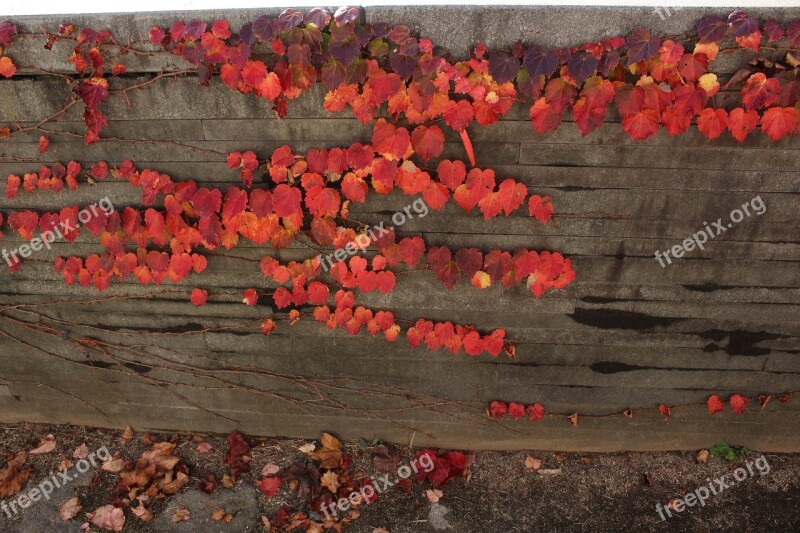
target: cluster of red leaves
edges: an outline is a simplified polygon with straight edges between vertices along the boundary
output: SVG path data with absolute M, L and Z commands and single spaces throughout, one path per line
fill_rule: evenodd
M 749 405 L 750 403 L 749 398 L 734 393 L 729 399 L 730 406 L 736 414 L 743 414 Z M 709 412 L 712 415 L 718 412 L 722 412 L 724 409 L 724 404 L 720 398 L 716 395 L 709 396 L 707 403 Z
M 22 178 L 16 175 L 9 175 L 7 179 L 6 188 L 6 197 L 9 199 L 14 199 L 18 192 L 19 187 L 21 184 L 26 192 L 32 193 L 38 190 L 42 191 L 46 191 L 50 190 L 57 193 L 62 190 L 65 184 L 71 190 L 76 190 L 78 186 L 77 178 L 82 170 L 81 164 L 71 160 L 66 167 L 58 162 L 50 167 L 44 165 L 40 166 L 38 172 L 25 174 Z
M 232 478 L 235 480 L 239 475 L 250 472 L 250 462 L 242 459 L 251 449 L 251 445 L 240 432 L 234 431 L 228 435 L 227 439 L 228 447 L 224 460 L 225 464 L 229 466 Z
M 414 182 L 421 179 L 430 184 L 435 180 L 418 168 L 412 175 L 408 160 L 398 166 L 397 160 L 377 155 L 370 146 L 357 143 L 347 150 L 311 150 L 305 158 L 293 155 L 288 147 L 278 148 L 267 163 L 275 188 L 246 191 L 234 186 L 226 190 L 198 188 L 194 181 L 174 183 L 168 175 L 146 169 L 139 171 L 129 160 L 112 169 L 105 161 L 92 166 L 91 175 L 99 181 L 114 176 L 142 189 L 142 203 L 147 207 L 163 197 L 163 208 L 136 209 L 129 207 L 111 212 L 99 211 L 82 226 L 78 222 L 78 206 L 66 207 L 55 213 L 18 212 L 10 214 L 9 223 L 23 238 L 30 239 L 37 227 L 43 232 L 57 227 L 70 228 L 63 233 L 66 242 L 75 242 L 83 228 L 99 239 L 106 251 L 83 258 L 74 256 L 56 259 L 55 267 L 68 284 L 94 285 L 99 291 L 107 288 L 114 277 L 123 280 L 132 274 L 143 284 L 181 281 L 191 272 L 201 273 L 207 266 L 207 259 L 198 252 L 200 246 L 210 250 L 222 245 L 229 249 L 237 244 L 240 235 L 258 244 L 271 243 L 276 249 L 286 246 L 300 233 L 306 213 L 312 214 L 309 234 L 317 243 L 342 248 L 367 236 L 336 224 L 334 217 L 347 218 L 347 202 L 357 200 L 347 184 L 368 177 L 373 168 L 395 164 L 398 187 L 410 194 L 422 193 Z M 447 247 L 427 247 L 420 237 L 397 238 L 393 229 L 371 242 L 380 251 L 369 260 L 358 256 L 331 266 L 330 275 L 341 288 L 334 296 L 335 309 L 328 308 L 331 292 L 328 285 L 316 279 L 322 274 L 319 257 L 283 265 L 268 255 L 260 263 L 262 273 L 280 285 L 271 296 L 279 309 L 315 305 L 314 318 L 331 328 L 344 327 L 353 336 L 365 328 L 374 336 L 381 332 L 389 342 L 398 339 L 401 329 L 390 312 L 369 310 L 355 304 L 355 295 L 348 290 L 392 292 L 397 279 L 391 267 L 418 267 L 425 258 L 428 266 L 448 289 L 452 289 L 463 274 L 475 288 L 484 289 L 495 283 L 508 287 L 524 282 L 538 299 L 548 288 L 561 289 L 575 278 L 570 261 L 559 254 L 518 249 L 513 254 L 495 249 L 485 254 L 474 247 L 451 252 Z M 513 357 L 514 346 L 504 341 L 503 329 L 482 336 L 471 326 L 421 320 L 407 331 L 409 343 L 415 347 L 424 342 L 432 351 L 444 347 L 455 353 L 498 355 L 503 350 Z M 8 176 L 6 194 L 13 199 L 21 183 L 26 191 L 61 190 L 64 181 L 74 190 L 82 166 L 72 161 L 67 167 L 57 164 L 23 176 Z M 475 190 L 462 162 L 441 161 L 437 176 L 457 199 L 465 187 Z M 507 179 L 495 192 L 492 172 L 474 169 L 484 182 L 477 204 L 503 190 Z M 545 223 L 553 210 L 548 198 L 534 195 L 529 203 L 534 214 Z M 234 156 L 242 170 L 252 172 L 254 158 L 246 153 Z M 372 175 L 373 191 L 387 193 L 396 182 L 377 179 Z M 193 305 L 204 305 L 209 293 L 196 287 L 190 296 Z M 522 189 L 506 215 L 523 203 L 528 189 L 517 183 L 511 188 Z M 256 305 L 257 293 L 252 288 L 243 295 L 247 305 Z M 270 334 L 277 326 L 271 318 L 262 323 L 263 333 Z M 292 308 L 289 317 L 292 324 L 301 318 L 301 311 Z M 384 131 L 387 123 L 379 123 L 375 131 Z M 404 155 L 413 150 L 410 145 L 402 147 Z M 348 200 L 340 202 L 340 189 Z
M 527 414 L 530 421 L 537 421 L 543 419 L 545 411 L 543 406 L 539 403 L 530 404 L 527 407 L 521 403 L 513 402 L 508 403 L 500 401 L 492 401 L 487 411 L 487 418 L 500 419 L 507 415 L 514 420 L 519 420 Z
M 417 472 L 417 480 L 422 481 L 426 479 L 435 487 L 442 487 L 451 479 L 458 477 L 466 477 L 468 468 L 474 461 L 474 456 L 465 454 L 457 451 L 440 452 L 438 453 L 432 449 L 427 449 L 417 452 L 416 456 L 417 464 L 420 464 L 420 457 L 427 456 L 423 463 L 433 464 L 433 468 L 429 472 L 421 469 Z
M 428 38 L 416 38 L 406 25 L 362 24 L 355 9 L 343 7 L 333 14 L 317 7 L 305 14 L 290 8 L 276 17 L 261 16 L 234 31 L 227 22 L 180 21 L 167 28 L 152 27 L 149 42 L 162 52 L 179 56 L 195 67 L 201 84 L 208 85 L 215 74 L 232 89 L 268 100 L 280 117 L 288 113 L 288 102 L 321 82 L 326 86 L 325 109 L 335 113 L 349 106 L 359 120 L 366 123 L 376 118 L 384 106 L 390 116 L 416 126 L 410 139 L 423 161 L 439 152 L 445 140 L 439 127 L 424 125 L 440 119 L 461 134 L 469 156 L 473 157 L 466 127 L 474 121 L 483 126 L 498 121 L 521 97 L 533 101 L 529 115 L 538 134 L 557 129 L 568 109 L 584 136 L 601 126 L 612 103 L 622 117 L 624 130 L 634 139 L 647 139 L 663 127 L 672 135 L 686 131 L 694 118 L 700 131 L 711 140 L 728 131 L 741 142 L 759 124 L 765 134 L 776 140 L 799 132 L 797 104 L 800 99 L 800 67 L 788 57 L 781 68 L 747 66 L 751 74 L 740 94 L 741 105 L 729 111 L 708 102 L 721 88 L 710 66 L 724 44 L 759 52 L 764 42 L 781 50 L 800 48 L 800 20 L 783 25 L 772 18 L 763 24 L 738 9 L 726 19 L 711 15 L 698 21 L 694 38 L 681 41 L 663 39 L 646 29 L 636 29 L 625 37 L 619 36 L 577 46 L 550 50 L 519 44 L 489 53 L 484 44 L 477 45 L 470 60 L 455 62 Z M 87 142 L 95 142 L 106 121 L 98 107 L 109 97 L 104 58 L 117 45 L 108 32 L 62 24 L 58 38 L 71 38 L 77 43 L 70 58 L 80 76 L 73 89 L 86 105 Z M 1 23 L 0 46 L 9 45 L 16 29 L 9 23 Z M 15 68 L 9 57 L 0 58 L 0 75 L 12 76 Z M 110 71 L 114 76 L 125 72 L 125 64 L 115 64 Z M 246 182 L 248 170 L 246 160 L 239 161 Z M 48 48 L 57 36 L 49 35 Z

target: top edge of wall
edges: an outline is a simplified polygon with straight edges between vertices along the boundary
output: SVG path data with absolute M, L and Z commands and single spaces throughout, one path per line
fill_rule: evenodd
M 365 21 L 371 23 L 382 22 L 407 25 L 416 33 L 448 48 L 455 58 L 466 58 L 476 43 L 484 42 L 491 48 L 506 46 L 518 41 L 549 47 L 573 46 L 610 36 L 625 35 L 635 28 L 646 27 L 661 35 L 679 35 L 694 28 L 698 19 L 709 14 L 728 15 L 734 7 L 596 6 L 529 5 L 522 6 L 512 5 L 479 6 L 473 5 L 402 6 L 389 5 L 360 7 Z M 199 19 L 209 21 L 226 19 L 234 30 L 259 15 L 278 15 L 285 7 L 195 10 L 128 13 L 0 16 L 12 21 L 25 31 L 39 31 L 40 26 L 54 30 L 61 22 L 111 30 L 114 35 L 123 39 L 146 39 L 151 26 L 168 26 L 177 20 Z M 784 23 L 800 17 L 800 6 L 747 8 L 748 13 L 762 19 L 774 18 Z M 332 12 L 337 7 L 326 6 Z M 310 7 L 299 7 L 302 12 Z

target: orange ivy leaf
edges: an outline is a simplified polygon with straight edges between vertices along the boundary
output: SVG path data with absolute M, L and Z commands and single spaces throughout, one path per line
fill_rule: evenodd
M 256 305 L 258 298 L 256 291 L 252 288 L 247 288 L 243 294 L 243 298 L 242 302 L 249 306 L 253 306 Z
M 743 414 L 745 410 L 746 410 L 750 403 L 749 399 L 738 394 L 733 394 L 729 401 L 732 409 L 738 414 Z
M 767 109 L 761 119 L 762 131 L 768 135 L 774 142 L 784 137 L 792 135 L 798 123 L 798 111 L 793 107 L 779 107 Z
M 718 109 L 706 108 L 701 111 L 697 119 L 698 130 L 710 141 L 720 137 L 728 128 L 728 114 L 726 110 L 722 109 Z
M 16 72 L 16 66 L 10 58 L 6 56 L 0 58 L 0 75 L 9 78 L 13 76 Z
M 553 212 L 553 207 L 549 197 L 547 196 L 533 195 L 529 198 L 528 207 L 530 216 L 536 217 L 541 222 L 545 225 L 551 217 Z
M 709 397 L 707 402 L 708 406 L 709 414 L 713 415 L 718 412 L 722 412 L 724 409 L 724 405 L 717 395 L 713 395 Z
M 208 293 L 207 290 L 200 289 L 198 288 L 194 288 L 191 293 L 191 301 L 194 305 L 198 307 L 204 305 L 206 302 Z
M 734 108 L 729 114 L 728 126 L 734 138 L 739 142 L 743 142 L 751 131 L 752 131 L 759 125 L 759 114 L 754 110 L 750 110 L 746 111 L 741 108 Z
M 528 406 L 527 409 L 527 413 L 530 421 L 535 421 L 542 420 L 544 416 L 545 411 L 543 406 L 539 403 L 535 403 Z

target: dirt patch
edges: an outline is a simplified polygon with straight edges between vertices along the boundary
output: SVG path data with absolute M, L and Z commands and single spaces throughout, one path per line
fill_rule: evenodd
M 371 504 L 358 507 L 359 516 L 343 530 L 367 533 L 381 527 L 393 533 L 436 531 L 434 525 L 455 532 L 496 532 L 632 530 L 716 531 L 720 530 L 787 531 L 800 529 L 800 454 L 762 454 L 750 451 L 745 458 L 730 462 L 713 456 L 704 464 L 697 463 L 696 452 L 581 454 L 542 452 L 512 453 L 478 452 L 466 478 L 448 481 L 438 504 L 431 504 L 425 493 L 431 484 L 415 482 L 410 492 L 385 491 Z M 176 453 L 189 467 L 190 481 L 179 494 L 155 503 L 156 521 L 146 525 L 127 511 L 126 532 L 156 532 L 159 515 L 174 513 L 176 498 L 196 489 L 209 474 L 219 481 L 228 470 L 223 461 L 227 446 L 225 436 L 155 435 L 144 437 L 138 433 L 131 441 L 121 442 L 121 432 L 81 427 L 20 424 L 0 425 L 0 455 L 34 449 L 47 434 L 54 434 L 57 444 L 55 451 L 29 457 L 27 464 L 34 470 L 22 493 L 27 492 L 55 472 L 63 459 L 73 459 L 73 450 L 84 444 L 90 452 L 105 446 L 109 452 L 133 461 L 149 448 L 152 440 L 176 443 Z M 307 457 L 298 448 L 309 441 L 286 439 L 251 439 L 251 472 L 240 477 L 237 483 L 257 486 L 263 466 L 272 461 L 284 468 Z M 117 477 L 94 467 L 87 482 L 67 484 L 53 494 L 53 500 L 77 496 L 85 512 L 108 504 Z M 285 487 L 271 499 L 257 492 L 257 510 L 247 510 L 247 520 L 237 520 L 236 531 L 264 531 L 258 516 L 274 517 L 284 506 L 303 511 L 294 493 Z M 24 515 L 58 512 L 52 502 L 41 501 L 10 517 L 0 512 L 0 531 L 35 531 L 30 524 L 42 523 L 49 515 L 33 519 Z M 343 442 L 343 451 L 351 457 L 355 476 L 374 475 L 372 443 Z M 669 501 L 713 486 L 702 506 L 698 503 L 679 512 L 672 508 L 670 518 L 663 510 Z M 60 526 L 59 531 L 77 531 L 85 520 L 82 512 L 77 518 Z M 401 448 L 399 465 L 409 464 L 415 455 L 408 447 Z M 537 471 L 525 466 L 526 454 L 542 461 Z M 208 454 L 197 451 L 200 441 L 212 445 Z M 233 531 L 222 522 L 212 522 L 220 525 L 214 531 Z M 208 496 L 210 502 L 225 495 L 215 492 Z M 195 517 L 198 523 L 207 523 L 207 517 Z M 655 506 L 662 505 L 662 520 Z

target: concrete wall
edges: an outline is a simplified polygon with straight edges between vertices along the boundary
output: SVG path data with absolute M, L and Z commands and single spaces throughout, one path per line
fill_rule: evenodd
M 496 125 L 470 130 L 479 164 L 524 182 L 532 192 L 551 195 L 556 208 L 555 224 L 544 227 L 520 215 L 485 222 L 452 206 L 401 228 L 433 245 L 549 249 L 571 256 L 579 278 L 565 290 L 535 300 L 522 288 L 479 292 L 463 284 L 449 293 L 428 273 L 405 276 L 388 296 L 360 295 L 360 304 L 393 311 L 402 319 L 425 317 L 506 329 L 517 342 L 517 359 L 468 358 L 329 331 L 308 318 L 265 339 L 258 324 L 272 312 L 268 306 L 246 307 L 240 303 L 243 288 L 267 286 L 256 263 L 267 252 L 285 261 L 307 257 L 310 251 L 299 244 L 279 253 L 250 243 L 209 253 L 209 270 L 174 286 L 151 287 L 116 282 L 105 293 L 65 285 L 51 265 L 55 255 L 87 255 L 99 249 L 83 237 L 75 245 L 57 244 L 14 274 L 0 268 L 0 420 L 89 424 L 142 429 L 228 432 L 236 427 L 250 434 L 311 437 L 326 429 L 347 438 L 367 437 L 461 448 L 596 450 L 701 448 L 722 440 L 770 451 L 800 451 L 800 403 L 773 401 L 761 412 L 756 405 L 742 417 L 727 411 L 710 419 L 704 406 L 675 408 L 668 423 L 655 411 L 618 415 L 627 408 L 703 403 L 710 394 L 776 394 L 800 388 L 800 241 L 797 234 L 800 145 L 796 137 L 776 143 L 755 135 L 742 146 L 726 135 L 710 144 L 695 130 L 674 139 L 662 134 L 645 142 L 630 141 L 615 118 L 585 139 L 571 123 L 548 135 L 534 135 L 522 104 Z M 192 78 L 158 82 L 105 106 L 110 123 L 104 135 L 174 144 L 109 141 L 86 147 L 81 139 L 55 138 L 47 154 L 38 155 L 35 134 L 0 147 L 3 156 L 35 158 L 37 163 L 0 162 L 0 176 L 33 171 L 41 163 L 131 159 L 139 165 L 215 186 L 239 182 L 216 151 L 254 149 L 262 159 L 283 143 L 300 150 L 369 140 L 372 132 L 349 115 L 325 113 L 320 90 L 291 103 L 289 117 L 278 121 L 263 102 L 235 93 L 216 80 L 205 90 Z M 683 33 L 704 13 L 730 11 L 682 9 L 663 21 L 649 8 L 392 8 L 367 8 L 366 20 L 407 24 L 463 57 L 472 43 L 505 44 L 518 40 L 565 46 L 647 25 L 665 34 Z M 35 123 L 63 106 L 64 83 L 29 71 L 30 76 L 0 81 L 0 122 Z M 22 30 L 73 21 L 134 38 L 178 18 L 228 19 L 234 27 L 262 11 L 26 18 L 17 20 Z M 766 214 L 750 217 L 700 250 L 662 270 L 652 253 L 669 248 L 759 194 L 767 205 Z M 15 209 L 53 209 L 67 204 L 92 202 L 108 194 L 116 206 L 139 205 L 139 194 L 126 184 L 104 182 L 75 193 L 20 195 L 13 203 L 0 198 L 0 213 Z M 493 399 L 543 403 L 549 413 L 582 414 L 577 430 L 561 416 L 536 423 L 487 421 L 482 410 Z M 48 54 L 33 40 L 11 50 L 18 62 L 70 72 L 63 52 Z M 352 217 L 376 224 L 409 202 L 406 197 L 391 195 L 351 208 Z M 182 68 L 181 62 L 146 59 L 118 84 L 137 83 L 153 72 Z M 209 304 L 197 309 L 187 299 L 195 285 L 209 290 Z M 80 111 L 74 108 L 57 127 L 81 133 Z M 800 17 L 800 9 L 749 10 L 784 20 Z M 448 134 L 445 156 L 463 157 L 458 137 Z M 23 242 L 6 225 L 0 246 L 12 249 Z M 719 60 L 722 72 L 733 73 L 741 56 Z

